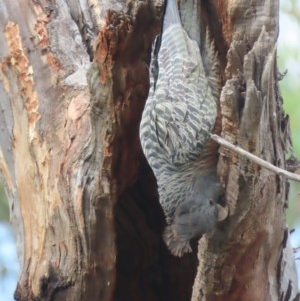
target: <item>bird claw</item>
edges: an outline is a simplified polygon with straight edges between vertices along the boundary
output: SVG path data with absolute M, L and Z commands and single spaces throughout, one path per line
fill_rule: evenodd
M 185 253 L 191 253 L 192 251 L 189 241 L 183 240 L 182 238 L 178 237 L 178 235 L 171 225 L 170 225 L 165 228 L 163 235 L 163 238 L 168 248 L 172 254 L 173 255 L 178 257 L 182 257 Z

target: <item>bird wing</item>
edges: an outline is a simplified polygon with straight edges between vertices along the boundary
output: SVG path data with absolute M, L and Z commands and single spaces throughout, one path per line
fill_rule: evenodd
M 151 97 L 153 98 L 153 105 L 151 113 L 151 121 L 155 124 L 157 140 L 166 158 L 173 163 L 178 164 L 184 163 L 196 158 L 202 150 L 206 142 L 214 124 L 210 118 L 214 111 L 215 104 L 211 94 L 210 88 L 204 74 L 199 50 L 197 44 L 189 39 L 183 29 L 179 27 L 171 30 L 176 33 L 171 35 L 167 32 L 163 37 L 163 42 L 160 50 L 159 63 L 159 75 L 156 89 Z M 179 44 L 177 39 L 181 34 L 185 43 Z M 209 96 L 211 99 L 211 108 L 207 105 Z

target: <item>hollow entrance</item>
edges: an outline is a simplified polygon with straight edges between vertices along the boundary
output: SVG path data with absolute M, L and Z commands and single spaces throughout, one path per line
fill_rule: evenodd
M 197 263 L 197 257 L 196 253 L 188 254 L 181 258 L 173 257 L 167 249 L 162 239 L 162 231 L 164 227 L 164 218 L 162 210 L 159 204 L 155 179 L 150 169 L 146 168 L 140 175 L 136 183 L 131 187 L 127 189 L 120 199 L 115 209 L 116 240 L 117 250 L 117 260 L 116 271 L 117 275 L 115 300 L 122 301 L 166 301 L 170 300 L 185 301 L 191 300 L 192 289 L 196 273 Z

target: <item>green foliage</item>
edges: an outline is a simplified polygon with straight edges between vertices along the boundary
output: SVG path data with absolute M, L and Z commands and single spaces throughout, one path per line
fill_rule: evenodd
M 288 1 L 281 1 L 280 28 L 280 33 L 278 45 L 278 64 L 281 72 L 287 70 L 287 74 L 280 83 L 281 92 L 284 100 L 284 110 L 290 116 L 291 133 L 295 156 L 300 159 L 300 101 L 299 103 L 300 89 L 299 81 L 300 75 L 300 42 L 299 38 L 300 28 L 300 4 L 298 0 L 290 0 Z M 300 198 L 299 194 L 300 188 L 300 183 L 291 182 L 291 187 L 289 197 L 289 208 L 287 217 L 289 226 L 293 227 L 300 222 Z
M 9 209 L 8 202 L 4 188 L 0 180 L 0 222 L 9 220 Z
M 299 120 L 300 112 L 300 107 L 298 97 L 300 94 L 300 85 L 298 84 L 298 80 L 294 80 L 300 78 L 300 69 L 298 66 L 300 59 L 300 55 L 298 58 L 298 54 L 295 54 L 295 49 L 288 49 L 286 45 L 281 47 L 279 44 L 278 53 L 279 54 L 278 61 L 279 69 L 282 71 L 287 71 L 287 74 L 280 83 L 281 92 L 284 100 L 284 108 L 285 112 L 289 115 L 292 134 L 292 139 L 294 147 L 295 155 L 300 158 L 300 118 Z M 290 72 L 289 67 L 293 69 Z M 299 25 L 299 33 L 300 31 L 300 23 Z M 294 64 L 295 68 L 293 68 Z M 300 50 L 300 44 L 299 47 Z

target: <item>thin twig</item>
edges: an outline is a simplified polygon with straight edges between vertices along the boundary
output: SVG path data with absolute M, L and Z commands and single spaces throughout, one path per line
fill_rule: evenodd
M 291 180 L 297 181 L 300 182 L 300 175 L 295 174 L 281 168 L 277 167 L 270 163 L 258 157 L 239 147 L 232 144 L 226 140 L 214 134 L 215 135 L 211 135 L 211 138 L 218 143 L 234 152 L 239 154 L 243 156 L 257 164 L 279 175 L 281 175 Z

